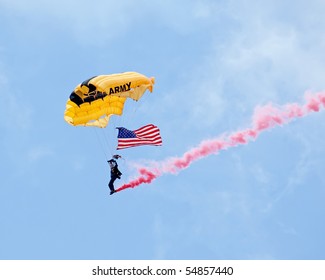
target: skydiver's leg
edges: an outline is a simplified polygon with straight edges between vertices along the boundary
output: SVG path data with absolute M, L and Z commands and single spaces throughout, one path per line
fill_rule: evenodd
M 115 179 L 113 178 L 111 178 L 108 185 L 111 191 L 114 191 L 114 183 Z
M 115 192 L 114 186 L 114 182 L 116 179 L 115 175 L 114 177 L 113 175 L 110 180 L 108 185 L 110 189 L 111 193 L 111 194 Z

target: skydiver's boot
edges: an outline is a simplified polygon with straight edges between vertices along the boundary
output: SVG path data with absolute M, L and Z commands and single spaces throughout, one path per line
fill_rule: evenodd
M 116 192 L 115 190 L 111 190 L 110 195 L 111 195 Z

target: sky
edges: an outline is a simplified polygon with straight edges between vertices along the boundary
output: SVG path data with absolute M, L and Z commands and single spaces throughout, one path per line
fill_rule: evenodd
M 44 1 L 0 0 L 0 159 L 1 173 L 0 196 L 0 259 L 106 259 L 167 260 L 214 259 L 243 260 L 324 259 L 325 166 L 325 109 L 265 131 L 247 144 L 229 148 L 196 161 L 176 174 L 165 173 L 151 183 L 124 190 L 111 196 L 107 185 L 110 177 L 107 159 L 116 152 L 117 134 L 115 126 L 120 125 L 132 130 L 149 123 L 158 125 L 164 143 L 162 147 L 146 146 L 121 150 L 119 164 L 123 177 L 115 183 L 116 189 L 138 175 L 134 166 L 181 156 L 204 141 L 250 127 L 256 107 L 271 104 L 305 103 L 305 92 L 320 92 L 325 90 L 325 2 L 320 0 L 303 1 L 275 0 L 199 0 L 132 1 L 98 0 Z M 154 92 L 148 92 L 137 102 L 128 99 L 122 117 L 113 117 L 107 128 L 72 127 L 63 120 L 66 102 L 76 85 L 95 75 L 126 72 L 135 71 L 155 79 Z

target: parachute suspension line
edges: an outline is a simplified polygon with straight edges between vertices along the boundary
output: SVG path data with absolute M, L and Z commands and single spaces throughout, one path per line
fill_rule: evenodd
M 108 139 L 113 139 L 113 137 L 110 137 L 109 132 L 108 134 L 108 129 L 110 128 L 105 128 L 107 129 L 101 129 L 103 136 L 104 141 L 105 139 L 106 148 L 107 146 L 112 157 L 113 153 L 113 150 L 111 145 L 111 141 Z M 107 133 L 104 132 L 107 131 Z
M 103 153 L 107 161 L 109 158 L 107 156 L 106 150 L 102 141 L 101 140 L 96 127 L 93 127 L 94 130 L 97 137 L 98 142 L 100 147 L 101 147 Z
M 124 115 L 125 110 L 127 110 L 124 106 L 123 110 L 123 114 L 122 114 L 118 116 L 114 116 L 112 119 L 115 130 L 117 126 L 118 127 L 121 127 L 122 126 L 123 128 L 125 119 L 125 113 Z
M 133 109 L 130 113 L 131 113 L 132 126 L 135 126 L 134 121 L 135 121 L 138 109 L 139 108 L 141 104 L 140 105 L 138 101 L 135 101 L 136 103 Z M 135 129 L 138 127 L 133 127 L 133 129 Z
M 135 101 L 136 103 L 131 113 L 132 117 L 131 116 L 133 129 L 137 129 L 141 126 L 145 124 L 142 123 L 139 123 L 139 117 L 141 117 L 141 114 L 140 115 L 139 110 L 141 113 L 141 108 L 143 107 L 143 102 L 139 101 Z
M 112 129 L 111 133 L 115 136 L 113 137 L 112 135 L 111 139 L 117 139 L 117 134 L 116 136 L 117 128 L 118 126 L 119 128 L 120 124 L 117 124 L 115 117 L 115 116 L 111 118 L 110 121 L 111 123 L 112 121 Z M 118 117 L 117 115 L 116 117 Z M 111 151 L 112 153 L 112 150 Z M 113 153 L 112 154 L 113 156 Z
M 141 102 L 133 100 L 128 100 L 130 101 L 128 105 L 130 106 L 126 107 L 126 110 L 128 110 L 127 115 L 127 127 L 125 128 L 132 130 L 137 129 L 139 125 L 137 118 L 137 113 L 138 109 L 141 105 Z M 122 122 L 124 123 L 125 114 L 123 114 L 122 117 Z M 122 124 L 121 126 L 123 126 Z

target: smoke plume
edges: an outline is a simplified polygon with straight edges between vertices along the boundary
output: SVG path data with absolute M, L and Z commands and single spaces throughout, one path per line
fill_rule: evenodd
M 313 112 L 318 112 L 325 108 L 325 92 L 320 92 L 316 93 L 306 93 L 305 98 L 305 103 L 301 105 L 294 103 L 290 103 L 282 106 L 278 106 L 270 104 L 263 106 L 257 106 L 253 115 L 251 127 L 221 136 L 214 139 L 204 140 L 197 146 L 184 153 L 182 156 L 170 158 L 160 162 L 156 162 L 150 166 L 138 168 L 138 176 L 134 179 L 118 188 L 116 192 L 129 188 L 133 188 L 145 183 L 148 184 L 164 174 L 175 174 L 188 167 L 194 162 L 205 157 L 212 154 L 216 154 L 220 151 L 241 145 L 245 145 L 254 140 L 259 136 L 261 132 L 271 129 L 276 126 L 280 126 L 288 123 L 298 118 L 304 117 Z

